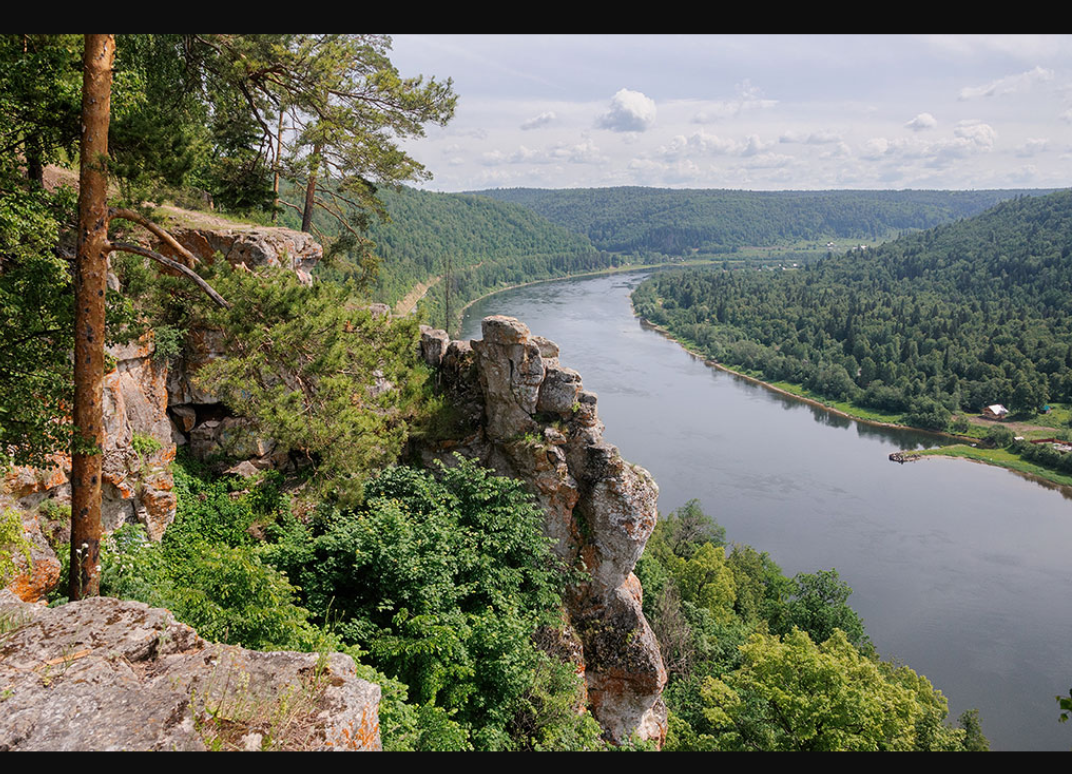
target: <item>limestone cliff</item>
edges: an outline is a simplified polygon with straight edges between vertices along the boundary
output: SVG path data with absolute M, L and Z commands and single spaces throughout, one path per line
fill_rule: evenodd
M 633 735 L 662 742 L 666 728 L 666 711 L 660 697 L 667 678 L 655 637 L 641 611 L 641 586 L 632 571 L 657 521 L 657 486 L 648 472 L 623 460 L 616 447 L 603 440 L 595 393 L 584 390 L 579 374 L 560 363 L 558 345 L 532 334 L 523 323 L 511 317 L 495 316 L 483 319 L 481 341 L 451 341 L 445 332 L 422 327 L 421 354 L 437 370 L 440 382 L 464 416 L 469 432 L 461 438 L 426 444 L 418 451 L 428 460 L 436 457 L 448 463 L 453 451 L 475 458 L 503 474 L 526 481 L 546 511 L 545 532 L 556 541 L 557 556 L 587 573 L 587 579 L 569 589 L 566 600 L 571 629 L 575 632 L 592 712 L 611 740 L 621 742 Z

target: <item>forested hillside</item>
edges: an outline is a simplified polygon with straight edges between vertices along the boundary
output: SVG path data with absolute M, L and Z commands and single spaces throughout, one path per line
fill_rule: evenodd
M 830 398 L 905 415 L 909 424 L 944 429 L 952 413 L 999 402 L 1029 414 L 1049 400 L 1068 401 L 1072 393 L 1072 191 L 1005 202 L 974 218 L 898 239 L 872 250 L 855 250 L 794 272 L 692 271 L 655 276 L 633 294 L 637 312 L 694 344 L 710 357 L 756 373 L 766 380 L 799 384 Z
M 680 190 L 624 187 L 616 188 L 551 190 L 535 189 L 499 189 L 474 192 L 479 195 L 524 205 L 556 224 L 588 237 L 598 249 L 619 252 L 682 255 L 694 252 L 716 254 L 732 252 L 735 248 L 833 238 L 880 239 L 896 236 L 899 232 L 923 229 L 979 213 L 1000 201 L 1024 194 L 1033 195 L 1050 191 L 786 191 Z
M 551 223 L 525 207 L 475 196 L 435 193 L 404 187 L 383 189 L 377 192 L 389 220 L 369 219 L 366 235 L 374 245 L 375 265 L 366 290 L 375 300 L 395 304 L 420 283 L 432 284 L 422 305 L 427 318 L 443 326 L 449 276 L 452 311 L 457 312 L 466 302 L 494 288 L 535 280 L 599 270 L 615 264 L 619 259 L 595 249 L 588 239 Z M 344 256 L 320 275 L 326 279 L 342 279 L 348 276 L 363 276 L 367 267 L 354 258 L 359 251 Z M 338 234 L 338 222 L 326 211 L 314 215 L 314 226 L 325 234 Z M 301 224 L 295 212 L 284 213 L 282 223 L 296 227 Z

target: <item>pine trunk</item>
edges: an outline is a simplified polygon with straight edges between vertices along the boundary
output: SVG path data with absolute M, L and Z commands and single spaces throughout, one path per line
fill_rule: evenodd
M 321 144 L 315 144 L 313 152 L 313 163 L 307 184 L 306 196 L 301 230 L 310 234 L 312 217 L 315 205 L 315 197 L 317 174 L 320 160 Z
M 72 457 L 72 523 L 69 597 L 78 599 L 99 594 L 99 554 L 101 534 L 101 494 L 104 435 L 103 426 L 103 396 L 105 337 L 105 302 L 108 242 L 107 179 L 108 138 L 112 70 L 115 50 L 114 35 L 85 35 L 78 239 L 75 278 L 76 327 L 74 375 L 75 391 L 73 417 L 76 433 Z

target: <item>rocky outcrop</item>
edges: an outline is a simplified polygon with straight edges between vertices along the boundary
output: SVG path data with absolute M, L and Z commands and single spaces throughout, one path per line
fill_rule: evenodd
M 657 642 L 641 610 L 641 586 L 632 571 L 657 521 L 657 486 L 648 472 L 623 460 L 616 447 L 603 440 L 596 395 L 584 389 L 579 374 L 560 363 L 558 345 L 532 334 L 524 324 L 511 317 L 496 316 L 483 319 L 481 341 L 451 341 L 444 332 L 422 327 L 421 354 L 438 371 L 440 381 L 462 415 L 466 430 L 457 438 L 425 445 L 419 452 L 427 459 L 438 458 L 449 464 L 449 454 L 457 451 L 527 483 L 546 511 L 545 532 L 555 540 L 557 554 L 568 563 L 585 571 L 589 578 L 569 589 L 566 601 L 571 625 L 579 637 L 590 708 L 610 739 L 618 743 L 632 736 L 663 741 L 667 714 L 660 697 L 666 678 Z
M 0 750 L 192 750 L 221 749 L 380 750 L 378 718 L 379 687 L 358 678 L 349 655 L 284 652 L 263 653 L 204 642 L 191 627 L 176 622 L 170 612 L 135 603 L 97 597 L 51 609 L 19 602 L 9 590 L 0 592 Z
M 191 443 L 202 458 L 217 453 L 248 461 L 238 472 L 249 473 L 283 464 L 271 441 L 251 431 L 248 421 L 229 416 L 216 397 L 197 387 L 196 370 L 223 354 L 220 335 L 212 330 L 188 331 L 182 355 L 170 361 L 157 357 L 152 334 L 130 344 L 108 348 L 115 367 L 105 378 L 105 443 L 103 467 L 102 515 L 103 529 L 109 532 L 128 522 L 142 522 L 150 538 L 157 541 L 175 517 L 176 502 L 169 465 L 179 445 Z M 34 547 L 30 563 L 19 557 L 21 572 L 10 586 L 25 601 L 38 601 L 58 583 L 60 563 L 51 547 L 70 538 L 56 518 L 66 507 L 69 519 L 70 485 L 70 458 L 58 454 L 49 469 L 9 468 L 0 482 L 0 513 L 14 508 L 23 518 L 27 538 Z M 313 267 L 323 256 L 323 248 L 307 234 L 286 229 L 237 225 L 209 215 L 162 208 L 177 219 L 167 227 L 179 243 L 208 263 L 220 256 L 235 266 L 251 269 L 267 266 L 288 268 L 308 285 Z M 170 249 L 144 234 L 136 239 L 167 255 Z M 109 276 L 112 292 L 122 292 L 114 275 Z
M 312 284 L 312 271 L 316 264 L 323 259 L 323 247 L 308 233 L 281 228 L 242 226 L 203 215 L 199 217 L 212 221 L 200 225 L 196 223 L 177 223 L 169 226 L 169 232 L 187 250 L 209 262 L 219 255 L 233 266 L 245 265 L 251 271 L 265 266 L 285 268 L 293 271 L 305 285 Z M 157 245 L 155 249 L 167 256 L 177 258 L 166 245 Z
M 104 391 L 105 441 L 103 465 L 102 524 L 107 532 L 132 521 L 142 523 L 151 539 L 158 540 L 175 516 L 176 500 L 169 466 L 176 453 L 167 413 L 167 363 L 155 359 L 152 335 L 139 341 L 109 348 L 108 354 L 116 366 L 105 376 Z M 26 602 L 37 601 L 54 588 L 59 578 L 59 562 L 51 546 L 69 540 L 69 525 L 56 523 L 63 512 L 69 520 L 70 486 L 70 457 L 56 454 L 49 469 L 14 467 L 7 470 L 0 485 L 0 510 L 14 509 L 22 514 L 26 535 L 33 545 L 33 561 L 17 560 L 23 570 L 10 587 Z

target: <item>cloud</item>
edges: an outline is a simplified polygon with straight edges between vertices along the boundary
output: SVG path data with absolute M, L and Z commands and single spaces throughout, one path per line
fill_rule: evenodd
M 1072 108 L 1067 109 L 1059 115 L 1060 119 L 1068 123 L 1072 123 Z
M 735 116 L 746 111 L 773 107 L 777 104 L 776 100 L 763 99 L 760 90 L 752 85 L 750 81 L 747 79 L 737 86 L 738 95 L 736 99 L 725 101 L 716 101 L 692 118 L 692 122 L 704 124 Z
M 921 131 L 935 127 L 938 121 L 929 113 L 924 112 L 919 114 L 914 118 L 905 124 L 906 127 L 915 131 Z
M 1015 75 L 1007 76 L 981 86 L 962 88 L 957 96 L 959 100 L 967 100 L 979 97 L 1000 96 L 1028 90 L 1034 83 L 1052 80 L 1054 76 L 1054 71 L 1037 66 L 1031 70 Z
M 962 121 L 954 131 L 954 135 L 959 138 L 969 140 L 977 146 L 986 149 L 991 149 L 994 145 L 997 137 L 997 133 L 989 124 L 982 123 Z
M 768 143 L 764 143 L 757 135 L 753 134 L 748 136 L 740 152 L 742 156 L 756 156 L 771 145 Z
M 1022 157 L 1030 157 L 1047 150 L 1049 145 L 1049 140 L 1042 138 L 1030 138 L 1016 149 L 1016 155 Z
M 519 126 L 523 130 L 531 130 L 548 124 L 556 119 L 556 114 L 552 111 L 546 111 L 538 115 L 525 121 Z
M 512 152 L 507 153 L 497 149 L 483 153 L 480 157 L 480 164 L 490 167 L 512 164 L 548 164 L 565 162 L 583 164 L 598 164 L 605 163 L 609 160 L 600 153 L 599 149 L 588 137 L 578 144 L 560 143 L 550 146 L 545 150 L 532 149 L 522 145 Z
M 721 137 L 701 130 L 688 137 L 681 135 L 674 136 L 669 143 L 658 148 L 654 154 L 668 160 L 672 160 L 688 156 L 707 155 L 755 156 L 771 147 L 773 143 L 764 142 L 758 135 L 753 134 L 740 141 Z
M 654 124 L 656 113 L 655 101 L 640 92 L 634 91 L 623 88 L 616 93 L 611 101 L 610 110 L 599 118 L 596 123 L 596 127 L 621 132 L 641 132 L 646 130 Z
M 586 139 L 582 142 L 577 144 L 561 144 L 550 147 L 549 154 L 552 159 L 581 164 L 600 164 L 605 163 L 609 160 L 601 154 L 597 146 L 590 139 Z
M 891 142 L 885 138 L 877 137 L 869 140 L 865 143 L 861 156 L 866 159 L 873 160 L 877 160 L 891 151 Z
M 751 158 L 744 166 L 749 169 L 772 169 L 785 167 L 793 163 L 794 159 L 790 156 L 781 154 L 767 153 L 751 154 Z
M 1013 171 L 1008 177 L 1012 180 L 1024 184 L 1032 183 L 1036 181 L 1037 177 L 1037 170 L 1035 166 L 1030 164 L 1022 166 L 1018 169 Z
M 681 135 L 674 136 L 668 144 L 657 149 L 656 154 L 667 159 L 675 159 L 679 157 L 693 155 L 724 155 L 738 152 L 741 147 L 740 143 L 705 132 L 701 130 L 688 137 Z
M 788 130 L 783 133 L 779 139 L 779 143 L 798 143 L 815 145 L 832 144 L 841 142 L 842 138 L 838 133 L 822 130 L 806 133 L 793 130 Z

